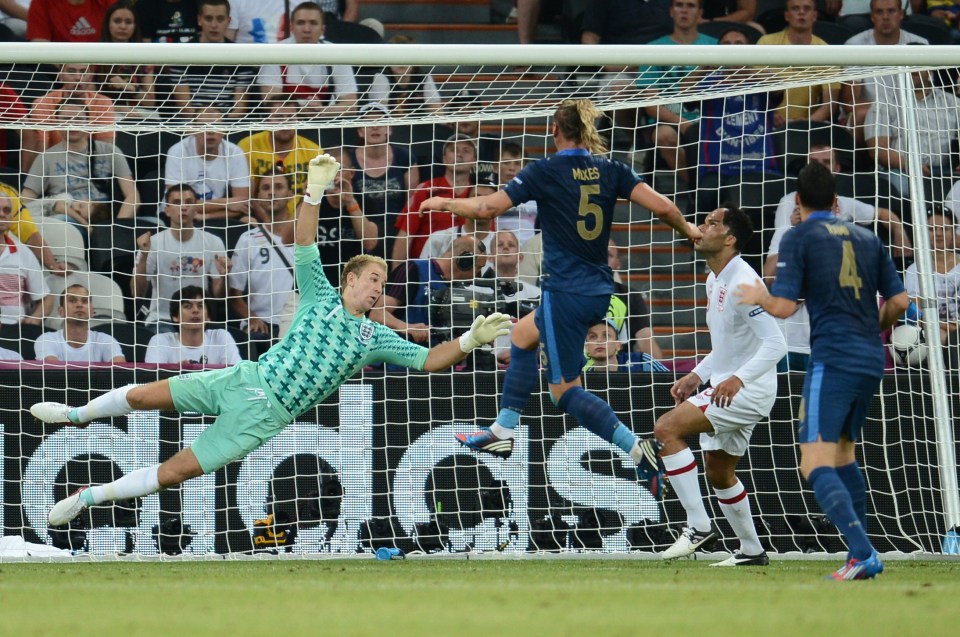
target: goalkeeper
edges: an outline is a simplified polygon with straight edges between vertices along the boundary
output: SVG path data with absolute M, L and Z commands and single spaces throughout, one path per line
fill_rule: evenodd
M 194 443 L 161 464 L 136 470 L 106 485 L 82 488 L 54 505 L 47 518 L 51 526 L 64 525 L 89 506 L 112 500 L 144 496 L 218 469 L 252 452 L 287 427 L 297 416 L 317 405 L 365 365 L 383 362 L 429 371 L 443 370 L 464 359 L 470 351 L 508 333 L 509 317 L 498 314 L 478 318 L 463 336 L 428 349 L 409 342 L 365 316 L 382 293 L 387 274 L 386 262 L 377 257 L 358 255 L 345 264 L 339 296 L 324 275 L 316 242 L 319 203 L 340 167 L 334 158 L 323 153 L 310 162 L 305 196 L 297 213 L 295 267 L 301 302 L 288 333 L 256 362 L 244 361 L 230 368 L 183 375 L 143 385 L 129 385 L 113 390 L 76 409 L 57 403 L 44 402 L 33 405 L 30 413 L 43 422 L 83 425 L 96 419 L 123 416 L 135 410 L 172 410 L 218 416 L 215 422 L 201 433 Z

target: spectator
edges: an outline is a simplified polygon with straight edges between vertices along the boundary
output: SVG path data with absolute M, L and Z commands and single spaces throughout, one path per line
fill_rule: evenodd
M 290 36 L 291 26 L 289 18 L 287 14 L 294 5 L 287 0 L 232 0 L 231 5 L 231 26 L 227 36 L 238 43 L 276 43 L 282 41 Z
M 871 0 L 870 17 L 874 27 L 858 33 L 846 41 L 846 45 L 888 45 L 929 44 L 926 39 L 901 29 L 905 13 L 900 0 Z M 884 102 L 894 98 L 896 76 L 887 76 L 883 78 L 868 78 L 850 83 L 843 83 L 840 95 L 841 104 L 848 105 L 850 110 L 847 120 L 847 126 L 853 130 L 857 141 L 864 141 L 864 131 L 862 126 L 870 109 L 877 100 L 877 92 L 882 86 L 884 94 Z
M 196 0 L 137 0 L 135 6 L 142 37 L 145 42 L 175 43 L 192 41 L 198 34 L 199 30 L 197 19 L 198 13 Z
M 613 272 L 615 295 L 628 311 L 624 315 L 620 322 L 625 331 L 627 344 L 632 341 L 631 350 L 648 354 L 656 359 L 662 359 L 664 355 L 654 336 L 650 321 L 650 313 L 643 295 L 639 292 L 631 290 L 628 285 L 624 283 L 621 276 L 622 266 L 619 256 L 619 248 L 612 238 L 608 245 L 608 265 Z
M 920 159 L 922 174 L 929 177 L 948 177 L 955 174 L 958 165 L 952 154 L 952 145 L 960 132 L 960 98 L 939 88 L 933 88 L 933 79 L 929 71 L 915 71 L 910 74 L 916 101 L 915 111 L 918 128 L 919 147 L 917 153 Z M 867 115 L 864 134 L 871 156 L 877 161 L 878 167 L 895 189 L 905 197 L 909 196 L 909 180 L 907 174 L 907 143 L 903 110 L 898 99 L 878 103 Z
M 838 196 L 835 213 L 840 219 L 859 224 L 871 224 L 875 221 L 884 228 L 889 237 L 889 244 L 895 252 L 899 252 L 903 256 L 912 256 L 912 245 L 908 236 L 904 231 L 902 221 L 894 212 L 845 196 Z M 780 201 L 775 216 L 774 229 L 785 231 L 794 225 L 797 218 L 796 191 L 788 192 Z M 810 147 L 809 161 L 822 164 L 832 173 L 837 174 L 841 173 L 841 166 L 835 151 L 829 144 L 815 143 Z M 771 241 L 769 252 L 777 254 L 779 240 L 776 233 Z M 776 273 L 772 271 L 768 273 L 772 281 Z
M 781 128 L 791 121 L 804 120 L 829 122 L 833 119 L 834 103 L 839 94 L 840 83 L 788 88 L 784 93 L 783 100 L 777 108 L 774 115 L 774 127 Z M 815 0 L 787 0 L 784 12 L 787 28 L 782 31 L 761 37 L 757 45 L 828 45 L 825 41 L 813 34 L 813 26 L 818 16 Z
M 156 79 L 153 66 L 119 64 L 108 66 L 101 66 L 96 68 L 97 83 L 101 94 L 111 99 L 120 119 L 127 117 L 140 119 L 154 117 L 155 95 L 154 87 Z M 142 38 L 132 0 L 120 0 L 109 6 L 105 15 L 100 41 L 122 43 L 141 42 Z
M 8 28 L 18 40 L 22 40 L 26 39 L 28 14 L 30 0 L 0 0 L 0 23 Z
M 58 313 L 63 320 L 63 327 L 53 332 L 45 332 L 38 337 L 35 344 L 36 360 L 87 363 L 99 363 L 108 362 L 121 363 L 126 362 L 120 345 L 110 334 L 89 330 L 89 323 L 94 314 L 89 291 L 85 286 L 78 284 L 69 284 L 63 292 Z
M 637 2 L 633 0 L 598 0 L 587 5 L 583 20 L 581 38 L 581 44 L 645 44 L 669 32 L 671 28 L 669 12 L 670 0 L 649 0 L 645 2 Z
M 191 285 L 175 291 L 172 296 L 169 310 L 172 322 L 178 327 L 177 331 L 157 334 L 152 337 L 148 344 L 145 359 L 146 363 L 166 364 L 231 366 L 241 361 L 241 357 L 236 342 L 227 330 L 206 328 L 210 318 L 209 306 L 204 290 L 200 287 Z
M 420 204 L 428 198 L 434 196 L 457 197 L 468 197 L 472 189 L 471 176 L 477 164 L 477 148 L 475 142 L 470 137 L 460 134 L 454 134 L 445 140 L 443 153 L 444 175 L 419 184 L 410 197 L 408 204 L 401 213 L 396 224 L 397 234 L 392 253 L 392 269 L 399 267 L 410 255 L 420 255 L 430 233 L 458 225 L 463 222 L 449 212 L 433 211 L 421 215 L 418 211 Z
M 487 265 L 493 276 L 500 291 L 504 293 L 504 298 L 510 305 L 508 314 L 517 319 L 521 318 L 521 304 L 539 304 L 541 289 L 537 286 L 520 280 L 520 266 L 526 257 L 519 247 L 520 243 L 515 233 L 508 230 L 499 230 L 494 237 L 492 257 L 488 258 Z M 503 365 L 509 365 L 511 357 L 511 348 L 510 335 L 496 338 L 494 346 L 494 353 L 498 362 Z
M 256 76 L 255 67 L 239 65 L 173 65 L 167 69 L 169 75 L 168 82 L 173 86 L 172 97 L 177 114 L 182 117 L 189 114 L 194 107 L 214 106 L 227 113 L 228 118 L 238 119 L 246 115 L 248 92 Z M 230 6 L 228 0 L 198 0 L 198 34 L 190 42 L 214 44 L 232 44 L 226 35 L 230 19 Z
M 827 13 L 830 15 L 840 15 L 845 16 L 870 13 L 871 4 L 871 0 L 826 0 Z M 930 0 L 899 0 L 902 2 L 907 14 L 916 13 L 923 13 L 925 4 Z
M 705 100 L 701 103 L 699 129 L 699 151 L 697 210 L 712 210 L 718 206 L 718 184 L 728 185 L 738 183 L 744 175 L 780 174 L 781 170 L 770 133 L 775 125 L 775 111 L 771 106 L 779 102 L 781 93 L 741 93 Z M 739 85 L 751 71 L 729 68 L 713 70 L 702 81 L 703 87 L 717 90 Z M 743 45 L 749 43 L 744 33 L 733 27 L 721 35 L 720 45 Z
M 246 153 L 249 163 L 250 175 L 254 177 L 278 172 L 290 176 L 294 194 L 298 197 L 302 195 L 306 177 L 307 165 L 312 158 L 322 152 L 318 144 L 298 134 L 296 128 L 269 129 L 249 135 L 238 142 L 238 147 Z M 263 123 L 272 127 L 278 125 L 293 126 L 297 115 L 297 106 L 289 96 L 277 94 L 266 97 L 264 101 L 267 112 Z M 291 206 L 295 206 L 295 200 L 291 199 Z
M 359 19 L 359 8 L 360 0 L 317 0 L 316 4 L 319 6 L 324 13 L 333 18 L 346 22 L 357 22 Z
M 439 111 L 444 107 L 434 78 L 424 67 L 407 65 L 393 65 L 387 67 L 381 72 L 374 75 L 367 96 L 368 102 L 386 105 L 390 112 L 397 115 L 416 113 L 423 115 Z M 414 44 L 415 40 L 409 36 L 401 34 L 388 39 L 390 44 Z
M 668 368 L 647 353 L 623 351 L 626 344 L 626 333 L 615 312 L 626 310 L 618 299 L 614 296 L 611 300 L 611 308 L 606 319 L 588 329 L 584 351 L 587 360 L 583 368 L 585 372 L 669 372 Z
M 462 121 L 458 121 L 453 125 L 454 133 L 472 141 L 476 147 L 477 163 L 475 170 L 482 172 L 495 172 L 503 141 L 499 134 L 482 130 L 480 121 L 476 119 Z M 450 106 L 455 110 L 466 108 L 478 108 L 477 101 L 479 97 L 472 91 L 465 90 L 452 100 Z M 446 147 L 446 141 L 436 143 L 434 149 L 434 167 L 445 165 L 444 154 Z
M 196 123 L 207 127 L 202 131 L 189 136 L 172 146 L 167 152 L 164 177 L 166 189 L 178 184 L 189 184 L 196 193 L 200 202 L 199 219 L 203 220 L 228 218 L 248 221 L 250 184 L 247 156 L 236 144 L 226 140 L 223 133 L 209 128 L 220 122 L 222 115 L 216 107 L 208 106 L 197 113 Z
M 21 361 L 22 357 L 19 353 L 9 349 L 0 346 L 0 361 L 8 362 Z
M 541 4 L 541 0 L 516 0 L 516 18 L 518 38 L 519 44 L 534 44 L 536 40 L 540 14 Z
M 430 314 L 431 297 L 434 291 L 448 287 L 453 281 L 461 283 L 479 278 L 486 263 L 486 257 L 480 254 L 475 237 L 467 235 L 456 239 L 450 249 L 437 260 L 413 259 L 402 263 L 389 274 L 389 282 L 383 294 L 370 312 L 371 320 L 384 324 L 408 339 L 421 344 L 431 341 Z
M 13 209 L 9 198 L 0 194 L 0 323 L 7 325 L 21 323 L 33 325 L 42 325 L 43 317 L 51 315 L 53 301 L 43 277 L 40 264 L 32 252 L 28 250 L 10 231 L 13 217 Z
M 30 121 L 39 126 L 57 127 L 63 125 L 59 118 L 59 105 L 67 99 L 80 99 L 86 107 L 87 122 L 99 126 L 111 126 L 116 120 L 116 114 L 110 99 L 96 92 L 95 77 L 91 66 L 84 64 L 67 63 L 60 66 L 57 77 L 57 87 L 35 100 L 30 113 Z M 24 172 L 29 169 L 37 154 L 63 141 L 59 130 L 42 130 L 28 129 L 23 132 L 22 139 L 21 168 Z M 114 136 L 111 131 L 103 131 L 92 134 L 95 140 L 113 142 Z
M 485 254 L 492 254 L 495 236 L 491 229 L 494 221 L 490 219 L 483 220 L 467 220 L 461 225 L 448 228 L 431 233 L 419 256 L 420 259 L 435 259 L 444 254 L 458 237 L 469 235 L 477 238 L 477 246 Z M 470 176 L 474 187 L 470 196 L 480 196 L 495 193 L 499 188 L 497 174 L 490 172 L 475 172 Z
M 393 233 L 397 220 L 407 201 L 407 195 L 416 184 L 420 183 L 419 170 L 412 162 L 410 151 L 406 147 L 390 143 L 391 127 L 382 125 L 367 125 L 356 129 L 361 146 L 357 149 L 347 148 L 347 156 L 354 167 L 353 192 L 360 197 L 360 205 L 366 217 L 376 223 L 379 236 L 384 238 L 383 245 L 376 251 L 388 255 L 392 254 L 394 238 Z M 388 115 L 388 110 L 383 104 L 371 103 L 361 108 L 361 114 L 369 118 Z
M 536 232 L 538 220 L 538 207 L 535 201 L 521 203 L 497 218 L 497 230 L 511 230 L 521 245 L 533 237 Z M 514 142 L 504 142 L 501 147 L 499 160 L 496 165 L 499 184 L 507 184 L 520 172 L 524 165 L 523 158 L 523 151 L 520 145 Z
M 19 121 L 27 117 L 29 112 L 26 106 L 16 91 L 5 83 L 0 82 L 0 126 L 5 126 Z M 12 130 L 8 129 L 4 134 L 0 134 L 0 168 L 15 169 L 19 167 L 19 159 L 16 154 L 20 146 L 20 135 L 14 135 Z
M 795 372 L 806 372 L 809 363 L 810 351 L 810 333 L 809 314 L 805 305 L 801 303 L 794 314 L 784 319 L 774 317 L 784 337 L 787 347 L 787 355 L 778 362 L 777 369 L 780 373 Z M 773 235 L 763 267 L 763 278 L 770 286 L 775 279 L 778 260 L 779 247 L 785 234 L 800 222 L 800 213 L 799 208 L 796 204 L 796 193 L 791 193 L 793 206 L 788 225 L 778 227 Z
M 175 292 L 191 284 L 209 290 L 210 296 L 223 299 L 225 286 L 224 277 L 230 269 L 223 242 L 219 237 L 194 227 L 199 211 L 197 194 L 189 184 L 177 184 L 168 187 L 165 194 L 166 211 L 171 227 L 154 235 L 147 231 L 136 239 L 139 251 L 131 284 L 131 292 L 135 298 L 144 298 L 149 294 L 151 299 L 145 322 L 146 327 L 155 332 L 176 331 L 176 326 L 171 319 L 169 303 Z
M 334 287 L 339 287 L 341 271 L 351 257 L 375 250 L 378 243 L 378 230 L 376 224 L 366 216 L 355 196 L 352 183 L 353 171 L 348 161 L 341 160 L 341 168 L 332 185 L 326 193 L 320 206 L 317 242 L 325 275 Z
M 538 232 L 526 242 L 522 243 L 522 247 L 521 251 L 524 255 L 524 259 L 519 263 L 519 276 L 521 281 L 527 284 L 539 286 L 542 269 L 543 248 L 542 247 L 542 234 Z
M 29 211 L 22 204 L 19 194 L 16 189 L 7 184 L 0 182 L 0 204 L 10 207 L 11 224 L 10 232 L 33 252 L 38 261 L 51 273 L 61 273 L 66 271 L 66 264 L 57 261 L 49 247 L 45 242 Z
M 960 3 L 955 0 L 926 0 L 926 9 L 928 14 L 933 17 L 942 20 L 948 27 L 955 44 L 960 43 L 960 22 Z
M 138 202 L 138 196 L 131 170 L 125 158 L 113 144 L 94 139 L 84 128 L 88 118 L 87 107 L 82 100 L 72 98 L 60 103 L 58 109 L 59 118 L 66 126 L 66 139 L 40 154 L 27 172 L 21 196 L 32 213 L 62 216 L 79 227 L 86 236 L 95 225 L 108 223 L 113 219 L 112 209 L 114 202 L 114 181 L 118 186 L 123 198 L 117 210 L 116 218 L 134 218 Z
M 295 96 L 307 117 L 322 115 L 330 117 L 352 114 L 357 104 L 359 91 L 353 69 L 348 65 L 291 65 L 263 65 L 256 80 L 265 94 L 287 93 Z M 324 38 L 324 14 L 314 2 L 303 2 L 292 11 L 291 36 L 282 42 L 308 45 L 329 44 Z
M 931 322 L 936 319 L 939 325 L 941 341 L 945 349 L 945 358 L 950 368 L 956 370 L 960 365 L 960 341 L 958 329 L 960 322 L 960 259 L 957 252 L 957 228 L 954 214 L 940 206 L 934 206 L 928 213 L 928 230 L 932 252 L 933 277 L 935 301 L 938 312 L 936 317 L 928 316 L 922 317 Z M 923 306 L 916 263 L 907 268 L 904 277 L 904 284 L 908 294 L 918 305 Z
M 679 171 L 680 178 L 685 180 L 688 163 L 685 149 L 679 144 L 681 135 L 698 120 L 699 112 L 678 102 L 645 107 L 645 112 L 655 125 L 654 141 L 658 154 L 670 171 Z M 651 41 L 652 45 L 714 45 L 719 42 L 714 38 L 698 32 L 697 28 L 703 17 L 702 0 L 672 0 L 669 11 L 673 24 L 673 31 L 669 34 Z M 638 68 L 636 84 L 641 91 L 652 91 L 662 95 L 679 89 L 685 84 L 689 85 L 689 78 L 698 68 L 691 66 L 647 66 Z
M 293 267 L 294 217 L 290 211 L 289 202 L 293 195 L 287 179 L 283 176 L 269 175 L 258 179 L 256 199 L 263 207 L 262 220 L 259 226 L 251 229 L 239 237 L 232 257 L 232 267 L 228 276 L 229 300 L 234 316 L 241 319 L 241 327 L 253 338 L 271 340 L 277 338 L 285 315 L 291 315 L 297 300 Z
M 105 10 L 112 0 L 31 0 L 27 21 L 27 40 L 35 42 L 97 42 L 99 38 Z

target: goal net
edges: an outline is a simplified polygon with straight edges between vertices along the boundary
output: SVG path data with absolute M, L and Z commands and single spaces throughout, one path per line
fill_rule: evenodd
M 154 495 L 92 507 L 66 527 L 49 528 L 46 517 L 53 504 L 81 486 L 103 483 L 170 458 L 215 422 L 198 413 L 139 412 L 78 427 L 39 424 L 26 410 L 40 400 L 80 405 L 110 389 L 255 359 L 285 334 L 295 307 L 292 217 L 305 183 L 306 163 L 321 150 L 337 155 L 345 169 L 322 203 L 317 241 L 326 277 L 336 288 L 344 262 L 357 253 L 379 254 L 391 263 L 387 308 L 370 314 L 417 343 L 434 344 L 462 333 L 477 313 L 499 310 L 520 318 L 538 306 L 541 253 L 536 205 L 522 204 L 489 227 L 458 227 L 404 213 L 430 193 L 483 194 L 504 186 L 524 164 L 552 153 L 550 115 L 565 98 L 591 98 L 606 115 L 598 125 L 613 158 L 627 163 L 694 222 L 723 203 L 747 210 L 757 231 L 743 255 L 760 274 L 773 276 L 780 237 L 793 225 L 795 175 L 809 161 L 825 162 L 838 176 L 838 214 L 876 231 L 888 246 L 922 315 L 927 344 L 890 351 L 888 368 L 864 430 L 861 460 L 867 485 L 868 533 L 881 552 L 957 553 L 958 508 L 955 431 L 959 262 L 956 254 L 960 117 L 957 75 L 949 47 L 525 47 L 228 45 L 2 45 L 0 92 L 0 228 L 9 227 L 0 260 L 0 427 L 0 524 L 8 546 L 23 538 L 33 555 L 150 556 L 266 553 L 349 555 L 385 546 L 436 553 L 657 552 L 672 543 L 686 516 L 673 492 L 658 501 L 637 478 L 630 457 L 561 415 L 542 381 L 524 413 L 510 458 L 474 454 L 453 438 L 494 421 L 510 342 L 477 354 L 453 370 L 428 375 L 388 365 L 370 366 L 249 455 L 222 469 Z M 669 387 L 711 349 L 705 317 L 705 263 L 644 208 L 623 201 L 616 208 L 609 253 L 621 303 L 587 348 L 586 388 L 609 401 L 624 423 L 643 438 L 673 405 Z M 846 548 L 799 475 L 795 425 L 809 342 L 805 318 L 796 315 L 784 323 L 790 350 L 779 375 L 779 397 L 769 419 L 759 423 L 739 469 L 764 546 L 779 553 L 840 552 Z M 724 537 L 717 550 L 739 547 L 704 479 L 704 498 Z

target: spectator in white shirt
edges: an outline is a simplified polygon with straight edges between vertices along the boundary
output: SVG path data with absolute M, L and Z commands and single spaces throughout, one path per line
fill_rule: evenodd
M 90 363 L 110 362 L 123 363 L 125 359 L 120 345 L 111 335 L 89 329 L 89 323 L 94 313 L 89 291 L 84 285 L 72 284 L 67 286 L 62 295 L 58 313 L 64 320 L 63 327 L 57 331 L 41 334 L 37 339 L 35 345 L 35 353 L 38 360 L 50 362 L 59 361 L 65 362 Z
M 148 231 L 136 239 L 139 250 L 130 290 L 135 297 L 143 298 L 150 294 L 151 302 L 145 322 L 148 329 L 163 331 L 175 331 L 176 327 L 171 321 L 168 304 L 174 292 L 188 285 L 195 285 L 208 290 L 214 298 L 223 298 L 225 288 L 224 278 L 230 267 L 223 241 L 215 235 L 194 227 L 194 222 L 198 209 L 196 193 L 189 185 L 179 184 L 168 188 L 165 197 L 171 227 L 153 236 Z
M 179 331 L 158 334 L 152 337 L 148 345 L 145 359 L 146 363 L 231 366 L 241 361 L 237 345 L 230 333 L 223 329 L 207 329 L 206 325 L 210 318 L 207 298 L 202 288 L 195 286 L 187 286 L 173 293 L 169 310 L 172 321 L 179 326 Z
M 242 319 L 241 326 L 252 338 L 271 339 L 278 337 L 280 326 L 289 303 L 295 298 L 294 251 L 294 219 L 288 204 L 294 195 L 287 175 L 279 174 L 258 176 L 256 198 L 260 208 L 261 225 L 246 232 L 239 237 L 232 258 L 232 267 L 228 277 L 229 301 L 234 314 Z
M 33 252 L 25 247 L 10 231 L 11 223 L 14 215 L 13 206 L 10 197 L 0 192 L 0 323 L 12 325 L 19 323 L 41 325 L 44 316 L 50 315 L 54 301 L 44 280 L 40 264 Z
M 357 106 L 359 91 L 353 69 L 348 65 L 324 65 L 290 64 L 286 65 L 263 65 L 256 81 L 267 95 L 280 92 L 292 94 L 296 96 L 306 116 L 335 116 L 351 114 Z M 302 3 L 293 10 L 291 20 L 291 36 L 281 42 L 312 45 L 329 43 L 323 38 L 324 28 L 324 14 L 315 3 Z
M 164 180 L 166 189 L 179 184 L 189 184 L 202 203 L 200 207 L 200 219 L 229 218 L 245 222 L 249 221 L 250 174 L 247 156 L 237 145 L 226 140 L 224 133 L 209 128 L 190 136 L 175 144 L 167 152 Z M 214 107 L 206 107 L 197 114 L 196 123 L 212 127 L 221 121 L 222 113 Z

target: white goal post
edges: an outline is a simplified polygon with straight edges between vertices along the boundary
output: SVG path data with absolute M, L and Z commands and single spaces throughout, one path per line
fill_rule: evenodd
M 756 239 L 744 253 L 758 272 L 771 262 L 771 244 L 788 226 L 796 172 L 817 149 L 828 154 L 853 220 L 877 230 L 916 289 L 912 292 L 924 317 L 927 357 L 923 367 L 907 367 L 893 354 L 876 403 L 870 410 L 861 456 L 868 487 L 869 534 L 883 553 L 960 554 L 960 491 L 953 414 L 958 410 L 960 263 L 956 272 L 941 271 L 952 261 L 957 227 L 944 239 L 942 206 L 960 216 L 960 82 L 955 47 L 0 44 L 0 91 L 7 88 L 22 104 L 0 102 L 0 202 L 14 197 L 33 216 L 44 244 L 20 221 L 12 231 L 24 234 L 25 261 L 0 266 L 18 271 L 29 296 L 21 311 L 50 298 L 42 326 L 18 326 L 14 310 L 3 309 L 0 345 L 24 360 L 0 360 L 0 528 L 78 556 L 277 553 L 346 555 L 388 544 L 410 552 L 656 552 L 671 541 L 684 512 L 673 494 L 658 502 L 636 481 L 628 456 L 562 417 L 545 389 L 533 397 L 511 457 L 479 457 L 458 446 L 452 435 L 489 424 L 497 413 L 505 346 L 465 368 L 431 376 L 393 369 L 368 368 L 319 406 L 246 458 L 180 488 L 116 505 L 95 507 L 68 529 L 47 529 L 46 514 L 55 501 L 88 482 L 104 482 L 165 459 L 197 437 L 213 419 L 185 413 L 139 413 L 83 428 L 41 426 L 24 410 L 39 400 L 82 402 L 117 386 L 195 370 L 216 359 L 202 348 L 151 338 L 157 324 L 179 333 L 163 277 L 178 278 L 190 268 L 211 314 L 208 327 L 226 333 L 243 359 L 262 353 L 264 341 L 249 337 L 258 295 L 273 299 L 266 304 L 278 327 L 286 308 L 287 269 L 257 231 L 283 208 L 263 180 L 286 173 L 292 201 L 301 193 L 303 161 L 319 147 L 334 151 L 351 169 L 358 214 L 342 197 L 331 199 L 328 222 L 318 238 L 330 278 L 353 252 L 382 253 L 397 264 L 423 255 L 440 257 L 450 242 L 434 245 L 402 223 L 403 204 L 416 195 L 418 182 L 449 175 L 459 189 L 473 187 L 468 173 L 491 173 L 502 186 L 509 165 L 551 152 L 549 117 L 563 98 L 591 98 L 608 115 L 600 127 L 613 157 L 630 165 L 694 221 L 725 200 L 745 208 L 756 226 Z M 638 435 L 651 435 L 654 419 L 673 406 L 669 388 L 677 375 L 710 350 L 704 321 L 704 264 L 645 210 L 622 201 L 614 219 L 612 260 L 624 290 L 628 331 L 611 342 L 628 351 L 652 353 L 672 371 L 585 371 L 585 386 L 605 397 Z M 780 374 L 780 396 L 769 420 L 757 426 L 739 474 L 749 492 L 760 538 L 771 551 L 802 554 L 844 551 L 799 474 L 794 428 L 803 371 Z M 43 331 L 52 334 L 65 323 L 58 309 L 76 282 L 90 290 L 91 325 L 116 339 L 127 362 L 39 361 Z M 175 277 L 145 254 L 180 249 L 159 241 L 173 222 L 164 205 L 169 186 L 189 183 L 200 198 L 191 223 L 211 236 L 198 253 L 180 253 Z M 465 306 L 528 311 L 515 291 L 493 285 L 491 295 L 426 299 L 423 312 L 439 336 L 455 333 Z M 536 236 L 535 209 L 477 239 L 507 256 L 499 241 L 503 229 L 512 230 L 519 270 L 531 290 L 540 256 L 525 240 Z M 219 86 L 217 119 L 204 118 L 203 87 L 175 88 L 217 68 L 248 69 L 237 94 Z M 818 86 L 834 97 L 828 122 L 775 119 L 784 93 L 814 98 Z M 876 100 L 866 121 L 856 121 L 842 87 L 868 83 Z M 388 165 L 365 168 L 365 157 L 380 157 L 360 129 L 390 126 Z M 472 139 L 473 157 L 443 159 L 452 134 Z M 737 548 L 708 484 L 701 485 L 725 537 L 721 548 Z M 399 232 L 426 251 L 392 259 Z M 353 67 L 353 98 L 336 84 L 336 67 Z M 414 67 L 414 92 L 404 96 L 398 67 Z M 919 105 L 913 89 L 921 84 L 942 101 Z M 71 131 L 82 130 L 88 154 L 69 146 Z M 282 131 L 296 131 L 283 153 L 272 150 Z M 903 155 L 895 170 L 883 166 L 886 155 Z M 205 134 L 214 134 L 215 148 L 199 151 Z M 326 92 L 307 82 L 330 75 Z M 644 67 L 658 79 L 637 84 Z M 731 159 L 731 148 L 760 150 Z M 959 128 L 938 130 L 935 125 L 953 120 Z

